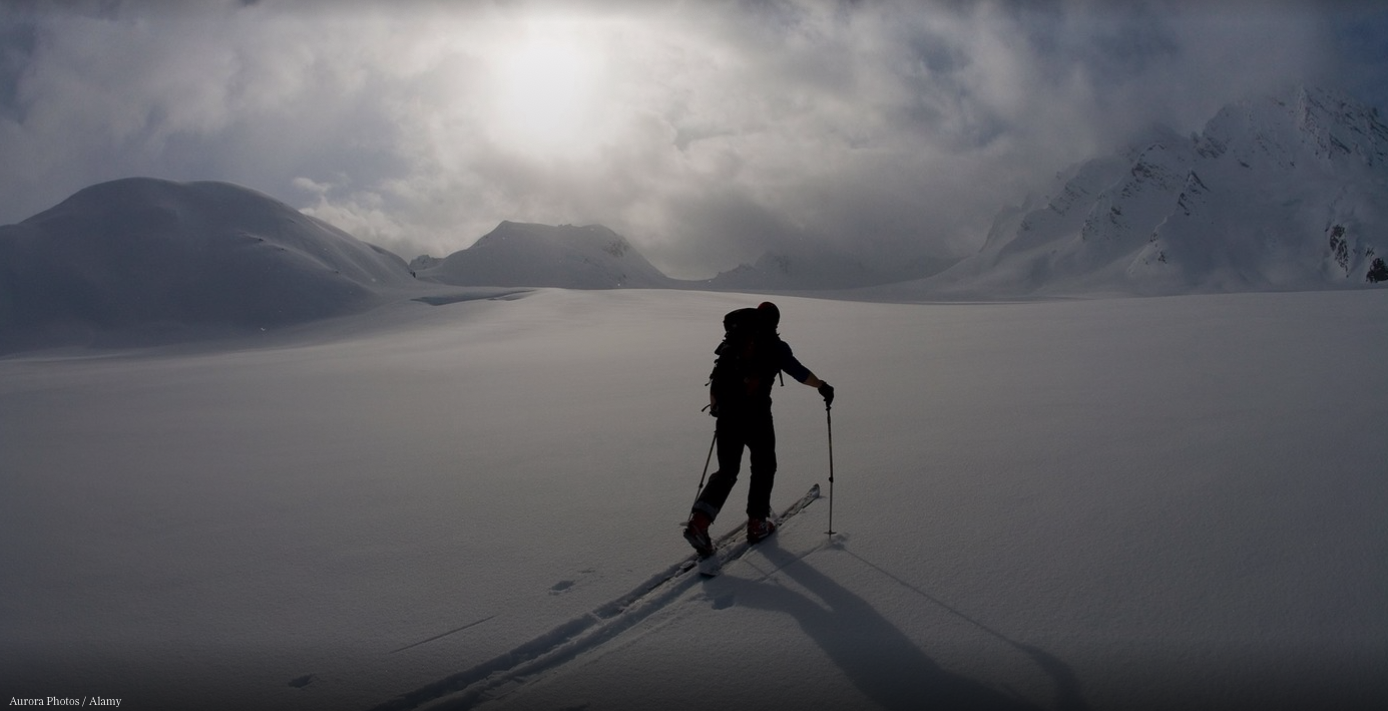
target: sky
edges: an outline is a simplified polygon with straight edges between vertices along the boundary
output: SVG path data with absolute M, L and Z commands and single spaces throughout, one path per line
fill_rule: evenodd
M 688 2 L 617 0 L 527 2 L 234 0 L 45 2 L 5 0 L 0 12 L 0 224 L 18 223 L 91 184 L 131 176 L 234 182 L 263 192 L 409 259 L 421 253 L 443 256 L 468 246 L 503 220 L 560 224 L 604 224 L 627 237 L 671 277 L 704 278 L 766 253 L 849 257 L 880 269 L 975 251 L 999 209 L 1019 203 L 1069 164 L 1112 151 L 1154 122 L 1192 133 L 1230 102 L 1305 83 L 1340 89 L 1388 111 L 1388 9 L 1371 2 L 1232 2 L 1080 0 L 965 2 L 783 0 Z

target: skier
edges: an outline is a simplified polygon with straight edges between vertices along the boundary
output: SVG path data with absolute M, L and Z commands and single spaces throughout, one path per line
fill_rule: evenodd
M 796 359 L 789 345 L 780 339 L 776 331 L 780 316 L 778 307 L 770 302 L 764 302 L 755 309 L 742 309 L 729 313 L 724 320 L 726 336 L 716 351 L 718 358 L 710 378 L 710 412 L 717 420 L 715 431 L 718 467 L 699 494 L 683 535 L 702 558 L 714 553 L 708 527 L 717 517 L 737 479 L 744 447 L 750 451 L 750 477 L 747 507 L 747 541 L 755 544 L 776 530 L 771 515 L 770 498 L 777 466 L 770 394 L 774 379 L 782 371 L 800 383 L 816 388 L 828 407 L 834 398 L 834 388 L 816 376 Z

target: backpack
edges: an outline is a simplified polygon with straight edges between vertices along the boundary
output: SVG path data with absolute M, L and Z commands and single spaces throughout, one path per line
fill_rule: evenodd
M 775 378 L 780 369 L 780 339 L 766 314 L 754 308 L 744 308 L 727 313 L 723 320 L 725 335 L 723 340 L 715 350 L 716 358 L 714 368 L 710 375 L 710 388 L 720 410 L 745 408 L 752 405 L 770 405 L 770 392 Z

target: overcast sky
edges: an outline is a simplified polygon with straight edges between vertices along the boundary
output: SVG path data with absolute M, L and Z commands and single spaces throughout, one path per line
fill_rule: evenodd
M 705 277 L 766 251 L 846 251 L 876 265 L 976 249 L 995 213 L 1069 164 L 1109 150 L 1152 121 L 1195 132 L 1225 103 L 1297 82 L 1332 86 L 1388 110 L 1388 10 L 1373 2 L 1152 1 L 860 2 L 581 2 L 294 2 L 227 0 L 57 3 L 4 0 L 0 13 L 0 225 L 20 221 L 99 181 L 131 176 L 230 181 L 261 191 L 409 258 L 424 252 L 442 256 L 472 243 L 502 220 L 606 225 L 630 237 L 652 261 L 676 277 Z

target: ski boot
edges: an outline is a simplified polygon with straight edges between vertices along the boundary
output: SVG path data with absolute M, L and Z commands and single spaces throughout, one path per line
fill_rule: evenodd
M 701 511 L 697 511 L 692 514 L 684 531 L 683 536 L 695 550 L 700 558 L 707 558 L 715 552 L 708 530 L 711 520 L 707 514 Z
M 767 518 L 749 518 L 747 525 L 747 540 L 749 544 L 754 544 L 764 539 L 772 534 L 776 530 L 776 526 L 775 522 Z

